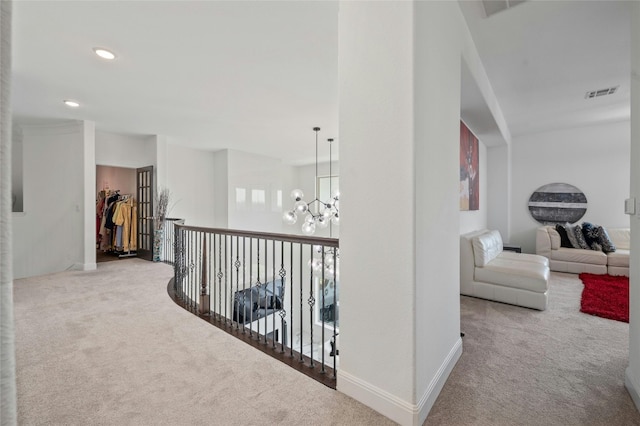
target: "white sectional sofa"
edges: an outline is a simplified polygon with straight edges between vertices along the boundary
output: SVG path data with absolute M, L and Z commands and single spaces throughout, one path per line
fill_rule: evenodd
M 561 237 L 553 226 L 544 226 L 537 229 L 536 236 L 536 254 L 546 257 L 549 261 L 550 269 L 557 272 L 604 274 L 629 276 L 629 270 L 630 228 L 606 228 L 609 237 L 616 246 L 616 251 L 611 253 L 605 253 L 601 251 L 573 248 L 561 247 Z
M 461 235 L 460 246 L 460 294 L 541 310 L 546 310 L 548 301 L 549 264 L 547 259 L 541 256 L 503 251 L 502 239 L 498 231 L 481 230 Z

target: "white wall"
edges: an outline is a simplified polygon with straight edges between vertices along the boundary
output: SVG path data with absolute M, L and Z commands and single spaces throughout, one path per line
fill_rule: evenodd
M 282 216 L 283 205 L 288 199 L 283 189 L 283 168 L 287 167 L 279 159 L 232 150 L 228 150 L 228 228 L 233 229 L 282 233 L 284 226 Z M 245 196 L 245 202 L 238 202 L 238 191 L 243 192 Z
M 228 150 L 221 150 L 214 153 L 214 227 L 219 228 L 228 228 L 229 220 L 229 211 L 228 207 L 229 201 L 229 193 L 228 160 L 229 154 Z
M 480 140 L 479 145 L 479 184 L 480 198 L 479 210 L 473 211 L 460 211 L 460 235 L 475 230 L 488 228 L 487 218 L 489 209 L 488 198 L 488 189 L 487 182 L 489 178 L 489 174 L 494 172 L 487 167 L 488 160 L 488 151 L 486 146 Z
M 130 194 L 135 198 L 136 190 L 136 169 L 132 168 L 105 166 L 98 166 L 96 168 L 96 194 L 102 190 L 120 190 L 120 194 Z
M 500 231 L 504 242 L 510 242 L 511 223 L 510 202 L 512 185 L 511 180 L 511 145 L 505 145 L 489 147 L 487 150 L 487 160 L 486 164 L 487 176 L 486 190 L 487 196 L 487 228 Z
M 341 363 L 337 382 L 338 390 L 374 408 L 397 422 L 406 422 L 415 403 L 415 245 L 414 208 L 415 202 L 413 120 L 413 2 L 341 2 L 339 14 L 339 119 L 341 178 L 341 189 L 345 195 L 341 201 L 341 282 L 350 284 L 341 286 L 340 313 Z M 394 216 L 376 215 L 376 201 L 380 200 L 380 194 L 384 194 L 385 204 L 393 207 Z
M 131 168 L 138 168 L 156 164 L 156 136 L 127 135 L 101 131 L 96 131 L 95 137 L 96 143 L 96 165 L 102 165 Z
M 631 171 L 631 179 L 630 196 L 636 199 L 636 214 L 630 218 L 632 240 L 631 245 L 630 270 L 630 301 L 629 312 L 630 316 L 629 331 L 629 365 L 626 371 L 625 384 L 636 406 L 640 411 L 640 271 L 640 2 L 634 2 L 632 6 L 631 67 L 631 153 L 630 157 Z
M 214 184 L 215 180 L 214 171 L 214 152 L 194 149 L 167 144 L 166 173 L 166 186 L 170 191 L 171 196 L 168 213 L 169 217 L 186 219 L 186 224 L 194 226 L 211 227 L 215 226 L 214 213 Z
M 558 182 L 568 183 L 577 187 L 586 195 L 588 202 L 587 212 L 580 222 L 587 221 L 608 227 L 629 227 L 629 217 L 624 214 L 624 200 L 628 197 L 630 170 L 629 158 L 630 142 L 630 123 L 623 122 L 578 128 L 558 130 L 515 137 L 512 143 L 512 200 L 511 209 L 512 215 L 511 242 L 521 245 L 524 252 L 535 253 L 535 229 L 540 225 L 531 216 L 528 209 L 528 200 L 532 193 L 541 186 L 549 183 Z
M 23 127 L 24 195 L 24 214 L 13 216 L 13 232 L 14 276 L 18 278 L 60 271 L 67 269 L 90 269 L 95 266 L 95 249 L 93 249 L 93 262 L 85 257 L 91 256 L 85 245 L 85 230 L 90 227 L 89 219 L 93 217 L 93 241 L 91 245 L 95 244 L 95 202 L 91 203 L 91 211 L 87 212 L 85 176 L 94 177 L 87 183 L 94 198 L 95 166 L 93 162 L 93 148 L 84 144 L 92 145 L 93 139 L 85 141 L 85 127 L 93 128 L 93 123 L 73 122 L 57 126 Z M 92 174 L 85 166 L 86 161 L 91 161 Z
M 343 2 L 340 7 L 339 29 L 340 101 L 340 140 L 349 142 L 340 144 L 342 206 L 341 252 L 342 266 L 341 279 L 350 284 L 341 288 L 341 304 L 348 307 L 341 315 L 341 365 L 337 388 L 402 424 L 422 424 L 461 352 L 459 298 L 459 138 L 461 57 L 465 57 L 475 78 L 483 79 L 481 87 L 490 88 L 457 2 Z M 381 193 L 385 205 L 393 208 L 393 216 L 376 215 L 374 210 Z M 380 305 L 393 314 L 375 322 L 375 339 L 371 339 L 371 318 L 380 318 Z M 475 218 L 481 223 L 486 222 L 485 218 Z

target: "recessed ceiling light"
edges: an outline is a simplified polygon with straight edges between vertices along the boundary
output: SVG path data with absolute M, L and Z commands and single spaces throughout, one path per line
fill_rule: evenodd
M 77 108 L 81 105 L 77 102 L 72 100 L 64 100 L 63 103 L 67 106 L 73 108 Z
M 115 59 L 116 55 L 112 52 L 104 48 L 100 48 L 96 47 L 97 48 L 93 48 L 93 50 L 96 54 L 97 55 L 104 59 L 111 60 Z

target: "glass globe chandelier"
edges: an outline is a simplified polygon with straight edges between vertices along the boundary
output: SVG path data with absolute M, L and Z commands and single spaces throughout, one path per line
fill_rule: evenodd
M 319 127 L 314 127 L 316 148 L 315 161 L 315 170 L 314 199 L 308 202 L 303 199 L 304 195 L 300 189 L 294 189 L 291 193 L 291 197 L 294 203 L 292 210 L 286 211 L 283 215 L 283 221 L 290 225 L 296 224 L 298 220 L 298 215 L 304 215 L 304 220 L 301 227 L 302 233 L 306 235 L 313 235 L 317 228 L 326 228 L 331 225 L 339 225 L 339 192 L 336 187 L 335 193 L 331 187 L 332 167 L 332 152 L 331 145 L 334 139 L 328 139 L 330 152 L 329 163 L 329 192 L 331 198 L 327 201 L 319 200 L 317 192 L 318 172 L 318 137 Z

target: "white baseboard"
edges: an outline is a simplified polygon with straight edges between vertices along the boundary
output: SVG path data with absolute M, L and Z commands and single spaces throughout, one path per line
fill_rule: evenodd
M 418 402 L 418 422 L 413 425 L 422 425 L 426 419 L 450 374 L 462 354 L 462 338 L 459 338 L 454 345 L 443 363 L 423 395 Z
M 72 265 L 71 270 L 85 271 L 96 270 L 97 268 L 97 263 L 76 263 Z
M 422 397 L 416 405 L 395 396 L 382 389 L 341 370 L 338 371 L 337 390 L 355 399 L 403 426 L 421 426 L 424 422 L 438 395 L 452 370 L 462 353 L 462 340 L 458 339 Z
M 630 367 L 627 367 L 625 371 L 625 385 L 635 405 L 637 410 L 640 411 L 640 396 L 638 392 L 639 388 L 634 382 L 633 377 L 631 373 Z

